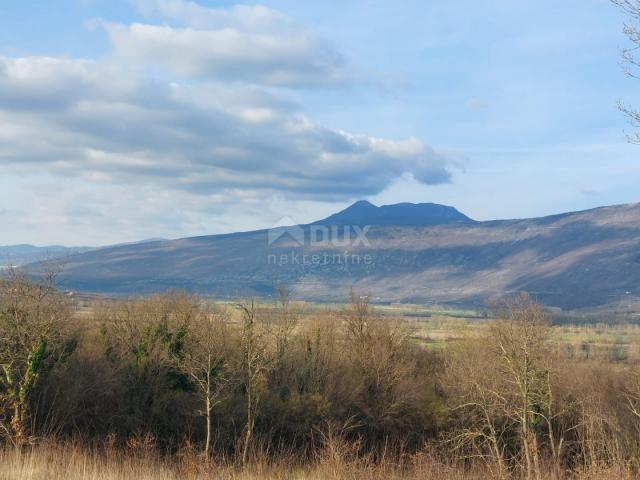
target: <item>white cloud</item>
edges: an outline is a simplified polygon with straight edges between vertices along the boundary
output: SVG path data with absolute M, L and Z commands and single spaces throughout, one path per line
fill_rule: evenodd
M 208 8 L 195 3 L 181 0 L 138 0 L 133 2 L 150 20 L 159 17 L 164 24 L 138 23 L 127 25 L 102 22 L 118 56 L 140 65 L 163 68 L 182 77 L 204 79 L 221 79 L 258 84 L 291 87 L 310 87 L 347 84 L 354 81 L 355 74 L 341 54 L 327 42 L 309 30 L 281 13 L 260 5 L 238 5 L 228 8 Z
M 118 55 L 136 63 L 163 67 L 182 77 L 208 79 L 221 79 L 279 86 L 297 87 L 340 84 L 348 81 L 348 74 L 340 55 L 304 30 L 277 33 L 247 32 L 227 27 L 216 30 L 201 30 L 135 23 L 131 25 L 104 24 Z
M 177 21 L 198 28 L 235 28 L 254 31 L 279 31 L 298 28 L 290 18 L 279 12 L 261 5 L 236 5 L 229 8 L 218 8 L 204 7 L 192 1 L 176 0 L 133 0 L 133 2 L 143 14 L 149 17 L 158 16 Z
M 59 174 L 129 183 L 149 182 L 169 188 L 204 194 L 219 193 L 235 189 L 266 192 L 283 192 L 299 198 L 332 199 L 375 194 L 384 188 L 395 178 L 408 171 L 424 183 L 440 183 L 448 180 L 447 159 L 417 139 L 398 141 L 351 134 L 322 127 L 309 120 L 287 97 L 244 86 L 167 83 L 130 78 L 126 82 L 118 81 L 123 73 L 95 62 L 32 57 L 19 59 L 0 58 L 0 119 L 12 128 L 0 130 L 0 164 L 11 171 L 38 169 Z M 42 88 L 44 84 L 61 86 L 50 91 Z
M 239 6 L 226 9 L 207 8 L 180 0 L 138 0 L 137 4 L 151 23 L 126 25 L 103 23 L 113 44 L 113 53 L 101 59 L 41 57 L 0 57 L 0 168 L 3 172 L 7 211 L 13 212 L 12 238 L 33 238 L 31 232 L 48 232 L 47 241 L 99 243 L 161 235 L 170 236 L 234 230 L 256 222 L 256 211 L 264 226 L 283 215 L 281 209 L 267 217 L 268 205 L 316 205 L 315 211 L 325 213 L 318 202 L 345 201 L 378 193 L 406 173 L 426 184 L 449 182 L 449 158 L 417 139 L 393 140 L 328 128 L 315 123 L 303 110 L 291 88 L 337 85 L 353 80 L 347 61 L 326 42 L 282 14 L 261 6 Z M 152 23 L 158 16 L 169 20 L 169 24 L 159 25 Z M 20 194 L 12 196 L 6 189 L 15 184 Z M 232 217 L 221 214 L 233 205 Z M 36 176 L 37 182 L 24 180 Z

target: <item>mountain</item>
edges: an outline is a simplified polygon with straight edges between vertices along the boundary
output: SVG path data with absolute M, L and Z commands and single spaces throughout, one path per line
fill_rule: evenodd
M 62 279 L 67 289 L 114 294 L 141 294 L 173 288 L 181 288 L 222 297 L 268 296 L 273 294 L 276 284 L 288 284 L 298 298 L 320 301 L 344 301 L 350 288 L 370 292 L 377 302 L 435 303 L 483 306 L 490 299 L 526 290 L 544 304 L 565 309 L 602 308 L 640 312 L 640 204 L 622 205 L 532 219 L 479 222 L 470 219 L 452 208 L 430 204 L 415 205 L 403 204 L 379 207 L 360 201 L 344 211 L 313 224 L 278 228 L 276 236 L 269 230 L 188 238 L 98 249 L 67 257 Z
M 40 247 L 26 244 L 20 245 L 12 245 L 0 246 L 0 268 L 8 266 L 22 266 L 31 263 L 50 259 L 59 258 L 78 253 L 82 253 L 92 249 L 89 247 L 66 247 L 57 245 Z
M 111 245 L 108 247 L 115 247 L 126 246 L 142 244 L 154 242 L 166 241 L 169 239 L 162 237 L 154 237 L 150 238 L 136 241 L 125 242 Z M 105 248 L 107 247 L 102 247 Z
M 403 203 L 378 207 L 367 201 L 359 201 L 344 210 L 314 223 L 321 225 L 356 225 L 360 226 L 371 225 L 382 226 L 386 225 L 407 226 L 423 226 L 442 225 L 452 223 L 473 223 L 471 219 L 452 207 L 431 203 L 414 204 L 410 203 Z
M 58 245 L 42 246 L 42 247 L 26 244 L 20 245 L 10 245 L 0 246 L 0 268 L 11 266 L 15 267 L 19 267 L 33 263 L 45 261 L 50 261 L 59 262 L 63 267 L 65 258 L 69 256 L 90 251 L 97 248 L 84 246 L 76 247 L 71 247 Z M 167 240 L 163 238 L 151 238 L 138 241 L 112 245 L 112 247 L 134 245 Z

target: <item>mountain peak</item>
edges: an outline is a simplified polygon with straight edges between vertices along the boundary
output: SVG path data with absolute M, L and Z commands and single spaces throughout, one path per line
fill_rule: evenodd
M 377 206 L 366 200 L 359 200 L 352 204 L 348 209 L 355 208 L 377 208 Z
M 402 203 L 390 205 L 376 206 L 365 200 L 360 200 L 343 210 L 315 223 L 327 225 L 386 225 L 409 226 L 429 226 L 460 222 L 474 222 L 469 218 L 453 207 L 431 203 Z

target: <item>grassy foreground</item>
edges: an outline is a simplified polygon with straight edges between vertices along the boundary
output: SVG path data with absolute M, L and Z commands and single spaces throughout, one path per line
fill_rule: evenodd
M 267 462 L 264 458 L 255 458 L 245 467 L 236 466 L 233 462 L 217 461 L 203 463 L 201 458 L 187 454 L 172 460 L 160 458 L 152 453 L 116 453 L 88 451 L 79 447 L 66 445 L 42 447 L 20 452 L 12 449 L 3 451 L 0 455 L 0 478 L 10 480 L 91 480 L 95 479 L 106 480 L 170 480 L 187 478 L 196 479 L 244 480 L 255 479 L 381 479 L 473 479 L 488 478 L 490 472 L 483 471 L 467 472 L 450 467 L 435 461 L 426 456 L 417 455 L 407 460 L 403 468 L 393 461 L 376 463 L 361 459 L 347 459 L 337 452 L 330 452 L 316 462 L 302 466 L 282 458 L 278 463 Z
M 303 466 L 296 466 L 295 462 L 282 460 L 278 463 L 269 463 L 260 458 L 254 458 L 247 467 L 239 467 L 231 462 L 213 461 L 207 465 L 203 464 L 200 458 L 187 454 L 179 456 L 179 460 L 169 460 L 161 458 L 150 452 L 129 452 L 125 454 L 116 452 L 89 450 L 67 444 L 42 446 L 22 451 L 7 449 L 0 452 L 0 479 L 7 480 L 171 480 L 186 479 L 247 480 L 259 479 L 264 480 L 330 480 L 334 479 L 377 480 L 443 480 L 476 480 L 500 477 L 490 470 L 476 466 L 471 470 L 446 464 L 429 454 L 416 454 L 400 462 L 388 460 L 374 464 L 364 459 L 348 459 L 340 452 L 330 449 L 316 462 Z M 629 480 L 637 478 L 629 469 L 622 467 L 595 468 L 569 473 L 541 472 L 540 480 L 570 479 L 581 480 Z

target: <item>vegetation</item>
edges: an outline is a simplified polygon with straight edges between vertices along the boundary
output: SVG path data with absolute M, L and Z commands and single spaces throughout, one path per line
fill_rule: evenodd
M 625 23 L 623 31 L 630 43 L 630 46 L 622 50 L 622 56 L 626 74 L 630 77 L 637 79 L 639 75 L 638 68 L 640 65 L 640 61 L 637 57 L 637 52 L 640 45 L 640 0 L 610 0 L 616 5 L 627 15 L 627 20 Z M 640 125 L 640 111 L 634 108 L 628 106 L 620 102 L 619 107 L 622 112 L 627 115 L 630 123 L 634 128 L 634 132 L 627 135 L 630 142 L 638 144 L 640 141 L 640 134 L 637 130 Z
M 0 282 L 0 428 L 5 445 L 0 451 L 0 478 L 48 478 L 528 478 L 636 478 L 640 464 L 640 382 L 637 356 L 620 335 L 634 338 L 636 327 L 603 327 L 609 349 L 626 344 L 626 354 L 613 355 L 594 348 L 587 355 L 580 346 L 591 343 L 584 327 L 552 326 L 544 310 L 524 294 L 469 322 L 453 317 L 393 317 L 389 308 L 374 309 L 366 296 L 352 293 L 349 305 L 324 310 L 292 302 L 284 288 L 274 303 L 216 304 L 191 295 L 174 292 L 146 298 L 95 302 L 80 311 L 65 294 L 55 289 L 53 276 L 40 285 L 14 271 Z M 436 330 L 456 333 L 436 337 Z

